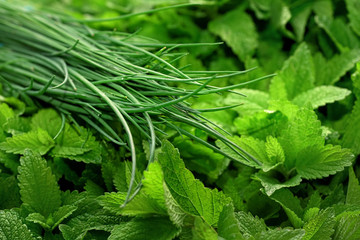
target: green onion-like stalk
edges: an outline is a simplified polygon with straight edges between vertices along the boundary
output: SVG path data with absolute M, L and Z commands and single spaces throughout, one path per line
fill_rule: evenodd
M 131 152 L 132 164 L 132 175 L 126 202 L 131 198 L 136 168 L 136 153 L 132 133 L 133 128 L 137 128 L 150 143 L 150 155 L 149 162 L 153 161 L 156 144 L 160 142 L 158 135 L 161 131 L 161 124 L 175 128 L 178 132 L 196 140 L 234 160 L 215 146 L 200 139 L 185 130 L 175 126 L 171 122 L 176 121 L 188 124 L 204 131 L 213 137 L 222 141 L 253 166 L 261 164 L 249 154 L 207 124 L 200 116 L 200 112 L 190 108 L 183 101 L 193 96 L 232 90 L 246 83 L 220 88 L 209 85 L 212 79 L 223 78 L 245 73 L 248 71 L 228 72 L 184 72 L 172 65 L 173 61 L 180 58 L 184 54 L 174 53 L 163 47 L 175 48 L 183 45 L 165 45 L 151 39 L 139 37 L 135 34 L 129 34 L 95 30 L 79 23 L 69 17 L 39 10 L 25 8 L 8 1 L 0 1 L 0 68 L 0 78 L 5 90 L 18 92 L 25 98 L 30 97 L 51 104 L 63 115 L 70 115 L 81 118 L 111 142 L 125 147 Z M 198 86 L 195 90 L 180 89 L 168 83 L 183 83 Z M 119 121 L 125 133 L 125 140 L 111 125 L 111 121 Z

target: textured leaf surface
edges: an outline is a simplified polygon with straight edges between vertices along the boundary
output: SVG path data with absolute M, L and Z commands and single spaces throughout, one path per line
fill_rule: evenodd
M 54 176 L 51 171 L 51 170 L 47 165 L 46 161 L 37 154 L 30 151 L 31 150 L 26 150 L 23 157 L 20 160 L 19 175 L 18 177 L 21 197 L 22 201 L 30 206 L 34 211 L 39 213 L 46 217 L 50 214 L 54 212 L 59 208 L 61 203 L 60 194 L 60 190 Z
M 172 224 L 168 218 L 162 217 L 152 217 L 148 218 L 135 218 L 128 222 L 115 226 L 110 235 L 109 240 L 141 240 L 145 239 L 152 240 L 170 240 L 174 238 L 178 234 L 179 230 Z
M 0 144 L 0 149 L 5 151 L 9 153 L 24 154 L 25 149 L 29 149 L 42 155 L 46 154 L 54 145 L 54 142 L 47 132 L 39 128 L 39 129 L 31 131 L 27 133 L 19 134 L 5 140 L 7 141 Z
M 229 12 L 223 16 L 212 21 L 209 25 L 209 30 L 215 34 L 218 35 L 229 45 L 242 61 L 245 61 L 246 57 L 251 56 L 254 52 L 258 45 L 257 38 L 258 38 L 255 26 L 250 16 L 246 13 L 240 8 L 234 10 Z
M 314 85 L 315 78 L 314 77 L 315 72 L 314 67 L 312 56 L 310 51 L 305 43 L 303 43 L 298 47 L 293 55 L 284 63 L 283 67 L 279 73 L 272 80 L 270 87 L 270 95 L 272 99 L 286 99 L 291 100 L 300 93 L 311 89 Z
M 16 212 L 11 210 L 9 211 L 4 210 L 6 211 L 1 210 L 0 213 L 0 239 L 5 240 L 33 240 L 36 238 L 33 238 L 31 233 L 25 224 L 21 221 L 20 217 Z
M 263 219 L 259 219 L 258 217 L 254 217 L 251 213 L 246 213 L 241 211 L 236 213 L 235 212 L 235 216 L 238 221 L 239 227 L 241 232 L 246 239 L 251 238 L 249 237 L 254 236 L 258 233 L 260 233 L 266 231 L 267 227 Z
M 348 188 L 346 198 L 346 203 L 349 204 L 355 204 L 360 206 L 360 187 L 358 179 L 357 179 L 353 169 L 351 166 L 349 169 L 349 177 Z
M 350 91 L 346 89 L 333 86 L 319 86 L 321 87 L 316 87 L 300 94 L 296 96 L 293 100 L 293 102 L 299 106 L 306 106 L 310 103 L 313 108 L 313 109 L 317 109 L 318 107 L 326 105 L 326 104 L 341 100 L 351 94 L 351 91 Z
M 202 182 L 194 178 L 194 177 L 190 171 L 186 169 L 184 164 L 180 157 L 178 150 L 173 147 L 170 142 L 164 140 L 162 147 L 162 151 L 159 155 L 158 158 L 163 170 L 165 182 L 171 194 L 183 210 L 188 213 L 197 216 L 201 216 L 208 224 L 213 225 L 217 223 L 220 214 L 224 205 L 228 204 L 231 201 L 224 194 L 216 189 L 205 188 Z
M 272 229 L 265 232 L 259 233 L 255 235 L 254 239 L 259 240 L 302 240 L 304 235 L 305 235 L 305 231 L 301 229 Z
M 334 210 L 330 208 L 327 209 L 322 211 L 303 226 L 306 233 L 303 239 L 304 240 L 315 240 L 319 239 L 326 240 L 330 240 L 331 236 L 334 232 L 333 226 L 334 228 L 335 223 L 334 214 L 335 216 Z
M 346 0 L 346 4 L 348 12 L 348 16 L 350 20 L 350 24 L 353 30 L 360 36 L 360 2 L 356 0 Z
M 360 215 L 358 214 L 348 214 L 346 215 L 341 217 L 338 221 L 335 228 L 335 232 L 332 239 L 337 240 L 356 240 L 360 239 Z
M 350 116 L 349 117 L 346 124 L 345 129 L 344 135 L 342 141 L 344 147 L 351 148 L 354 153 L 356 154 L 360 154 L 360 99 L 359 97 L 356 101 Z
M 228 206 L 224 206 L 223 210 L 220 215 L 218 225 L 218 233 L 221 238 L 228 240 L 239 240 L 244 239 L 241 233 L 238 225 L 238 221 L 235 217 L 234 211 L 234 207 L 231 205 L 226 205 Z

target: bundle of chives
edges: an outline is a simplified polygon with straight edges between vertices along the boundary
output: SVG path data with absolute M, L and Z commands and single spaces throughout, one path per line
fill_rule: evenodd
M 133 187 L 136 165 L 136 156 L 132 128 L 137 128 L 150 143 L 150 155 L 149 164 L 154 158 L 155 147 L 159 140 L 157 134 L 162 132 L 159 125 L 163 124 L 176 129 L 179 133 L 201 142 L 215 151 L 223 154 L 231 159 L 234 159 L 211 144 L 202 140 L 170 122 L 174 121 L 183 122 L 206 132 L 213 137 L 222 141 L 253 166 L 261 164 L 249 154 L 228 139 L 224 135 L 210 127 L 206 119 L 200 116 L 200 112 L 190 108 L 183 100 L 194 96 L 231 90 L 249 82 L 221 88 L 208 85 L 211 80 L 242 74 L 248 71 L 223 72 L 218 76 L 211 72 L 183 72 L 171 64 L 183 55 L 169 52 L 173 48 L 182 46 L 181 44 L 173 45 L 160 44 L 153 40 L 128 34 L 95 30 L 78 23 L 69 21 L 69 17 L 34 9 L 24 8 L 9 1 L 0 1 L 0 42 L 4 46 L 0 48 L 0 79 L 5 88 L 17 91 L 25 98 L 29 97 L 51 104 L 63 114 L 74 115 L 82 119 L 112 142 L 125 147 L 131 152 L 132 164 L 132 177 L 129 185 L 128 200 Z M 109 122 L 115 120 L 121 121 L 127 139 L 122 139 Z M 194 90 L 181 89 L 169 85 L 180 82 L 199 86 Z

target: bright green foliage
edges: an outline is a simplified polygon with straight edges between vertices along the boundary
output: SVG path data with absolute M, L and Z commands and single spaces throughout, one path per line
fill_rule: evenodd
M 245 61 L 246 58 L 252 56 L 258 44 L 257 41 L 258 36 L 256 30 L 255 26 L 251 18 L 248 14 L 244 12 L 242 8 L 239 8 L 229 12 L 223 16 L 212 21 L 209 25 L 209 30 L 215 34 L 218 35 L 229 45 L 242 61 Z
M 360 4 L 358 1 L 354 0 L 346 0 L 346 6 L 349 13 L 348 12 L 348 16 L 350 20 L 350 25 L 355 32 L 360 36 Z
M 360 187 L 358 179 L 356 177 L 354 172 L 352 168 L 350 166 L 349 171 L 349 180 L 347 193 L 346 200 L 346 204 L 355 204 L 359 205 L 360 203 Z
M 304 226 L 305 233 L 306 233 L 303 239 L 306 240 L 314 240 L 319 239 L 330 240 L 334 230 L 333 228 L 335 224 L 334 215 L 334 211 L 331 207 L 327 209 L 319 212 L 319 214 L 314 217 L 307 222 Z
M 22 202 L 27 204 L 36 212 L 40 214 L 46 218 L 52 213 L 54 213 L 60 207 L 61 203 L 60 195 L 60 191 L 54 176 L 43 158 L 37 154 L 29 150 L 26 150 L 23 157 L 20 159 L 19 176 L 18 175 L 21 198 Z
M 29 149 L 42 155 L 46 154 L 54 145 L 54 142 L 47 132 L 40 128 L 35 130 L 25 133 L 14 136 L 10 138 L 7 138 L 5 142 L 0 143 L 0 149 L 5 151 L 9 153 L 24 154 L 25 150 Z
M 140 240 L 144 239 L 155 240 L 170 240 L 174 238 L 178 234 L 179 230 L 172 224 L 168 218 L 162 217 L 150 217 L 148 218 L 135 218 L 129 222 L 123 223 L 118 224 L 120 225 L 115 226 L 110 235 L 109 240 Z
M 284 99 L 292 100 L 296 96 L 301 93 L 310 89 L 313 88 L 315 80 L 314 75 L 315 71 L 311 53 L 306 44 L 302 43 L 296 50 L 292 57 L 291 57 L 285 62 L 281 71 L 272 80 L 270 87 L 270 95 L 272 99 Z
M 178 150 L 173 147 L 170 142 L 164 141 L 162 145 L 162 152 L 159 154 L 158 159 L 161 165 L 164 175 L 164 180 L 171 194 L 175 200 L 184 211 L 192 215 L 201 216 L 209 225 L 216 225 L 221 212 L 224 205 L 228 204 L 231 200 L 222 193 L 215 189 L 211 191 L 209 188 L 205 188 L 203 184 L 192 175 L 190 171 L 186 169 L 184 164 L 180 158 Z
M 306 106 L 309 104 L 314 108 L 312 109 L 317 109 L 318 107 L 326 105 L 326 104 L 335 102 L 343 99 L 347 96 L 351 94 L 351 91 L 345 89 L 332 86 L 320 86 L 299 94 L 293 99 L 293 103 L 297 104 L 299 106 Z
M 194 225 L 191 232 L 192 232 L 192 239 L 205 240 L 218 240 L 218 236 L 215 230 L 208 224 L 202 219 L 200 217 L 195 217 L 194 224 Z
M 335 232 L 332 239 L 336 240 L 355 240 L 360 238 L 360 214 L 348 214 L 343 216 L 337 221 L 337 223 L 335 228 Z
M 18 214 L 13 210 L 1 210 L 0 213 L 0 239 L 7 240 L 34 240 L 34 239 L 31 233 L 27 227 L 22 221 L 20 218 L 19 214 Z
M 244 239 L 240 231 L 239 226 L 238 220 L 235 217 L 234 211 L 234 207 L 231 205 L 226 205 L 228 206 L 224 206 L 223 210 L 220 215 L 218 225 L 218 235 L 224 239 L 231 240 L 240 240 Z

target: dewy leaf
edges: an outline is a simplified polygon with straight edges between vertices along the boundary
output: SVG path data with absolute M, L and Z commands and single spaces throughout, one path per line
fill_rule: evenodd
M 331 236 L 334 232 L 335 218 L 334 219 L 335 215 L 334 209 L 331 208 L 327 208 L 327 209 L 320 211 L 320 213 L 305 224 L 303 229 L 305 230 L 305 235 L 303 239 L 304 240 L 318 240 L 316 239 L 328 240 L 332 239 Z
M 34 240 L 34 239 L 30 231 L 25 224 L 21 221 L 20 217 L 15 211 L 11 210 L 1 210 L 0 213 L 0 239 L 7 240 Z
M 270 87 L 270 97 L 273 99 L 284 99 L 292 100 L 296 96 L 301 93 L 310 89 L 313 88 L 315 80 L 314 75 L 315 73 L 313 61 L 310 50 L 305 43 L 301 43 L 292 56 L 284 63 L 283 67 L 279 73 L 272 79 Z
M 299 106 L 306 106 L 310 103 L 313 108 L 313 109 L 317 109 L 318 107 L 326 105 L 326 104 L 341 100 L 351 94 L 351 93 L 352 92 L 347 89 L 333 86 L 319 86 L 302 93 L 298 95 L 293 99 L 293 103 L 297 104 Z
M 360 205 L 360 187 L 358 179 L 357 179 L 353 169 L 351 166 L 349 169 L 349 180 L 347 193 L 346 200 L 346 204 L 353 204 Z
M 46 154 L 54 145 L 54 142 L 47 132 L 40 128 L 39 129 L 31 131 L 27 133 L 20 134 L 6 139 L 6 142 L 0 143 L 0 149 L 5 151 L 9 153 L 23 154 L 25 151 L 25 149 L 29 149 L 42 155 Z
M 25 150 L 24 155 L 20 160 L 19 175 L 18 177 L 21 197 L 22 201 L 27 204 L 36 212 L 41 214 L 45 217 L 49 217 L 49 214 L 53 213 L 59 208 L 61 203 L 60 194 L 60 190 L 58 185 L 53 174 L 52 175 L 51 169 L 47 166 L 46 161 L 37 154 L 29 150 Z
M 346 0 L 346 5 L 348 12 L 348 16 L 350 20 L 350 25 L 355 32 L 360 36 L 360 2 L 356 0 Z
M 171 240 L 179 233 L 179 229 L 172 224 L 168 218 L 164 217 L 150 217 L 148 218 L 135 218 L 128 222 L 120 223 L 119 225 L 115 226 L 110 235 L 109 240 L 141 240 L 145 239 L 152 240 Z
M 186 169 L 184 164 L 180 157 L 178 150 L 174 148 L 170 142 L 164 141 L 162 145 L 162 152 L 158 154 L 158 159 L 162 167 L 165 182 L 171 194 L 175 200 L 184 211 L 192 215 L 201 216 L 209 225 L 216 225 L 220 214 L 224 205 L 228 204 L 231 200 L 228 198 L 221 192 L 216 189 L 205 188 L 202 182 L 194 178 L 194 177 L 190 171 Z
M 228 206 L 224 206 L 223 210 L 220 215 L 218 225 L 218 229 L 217 227 L 219 237 L 222 237 L 223 239 L 230 240 L 240 240 L 244 239 L 241 233 L 238 225 L 238 221 L 235 217 L 234 211 L 234 207 L 231 205 L 226 205 Z
M 238 8 L 225 14 L 209 23 L 209 30 L 213 33 L 220 36 L 232 49 L 238 56 L 244 62 L 246 58 L 253 55 L 255 50 L 258 45 L 257 37 L 258 37 L 255 25 L 251 18 L 242 8 Z

